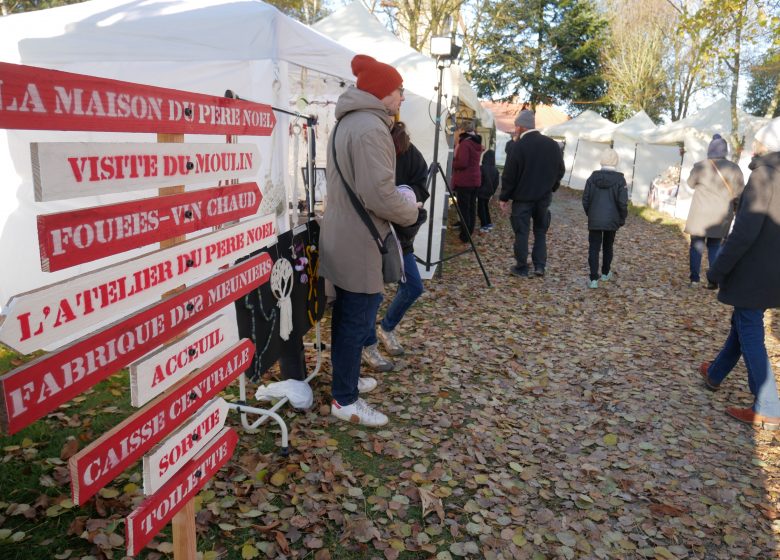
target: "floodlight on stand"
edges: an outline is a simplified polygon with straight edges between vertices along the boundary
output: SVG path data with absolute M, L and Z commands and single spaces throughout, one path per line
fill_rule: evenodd
M 431 37 L 431 55 L 435 57 L 448 58 L 452 56 L 453 46 L 453 42 L 450 36 Z

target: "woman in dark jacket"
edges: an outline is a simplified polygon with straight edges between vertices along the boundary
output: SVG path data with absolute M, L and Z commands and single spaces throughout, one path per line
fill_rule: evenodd
M 394 224 L 395 231 L 402 248 L 405 276 L 399 284 L 398 290 L 393 300 L 388 307 L 376 333 L 379 341 L 390 355 L 395 356 L 403 354 L 404 350 L 397 338 L 394 330 L 412 304 L 420 297 L 424 290 L 414 254 L 414 238 L 427 217 L 426 209 L 421 209 L 419 219 L 414 225 L 405 227 Z M 427 181 L 428 167 L 421 153 L 411 142 L 404 123 L 399 121 L 390 129 L 396 151 L 396 185 L 408 185 L 414 191 L 417 202 L 425 202 L 428 198 Z
M 477 194 L 477 211 L 480 221 L 482 233 L 489 233 L 493 228 L 489 208 L 489 203 L 491 198 L 497 190 L 499 179 L 499 174 L 495 162 L 495 153 L 493 149 L 485 151 L 480 169 L 481 169 L 481 182 Z
M 613 149 L 606 149 L 601 158 L 601 169 L 593 172 L 586 182 L 582 200 L 584 210 L 588 217 L 589 243 L 588 261 L 590 270 L 589 288 L 597 288 L 599 277 L 599 254 L 603 251 L 603 260 L 601 270 L 601 281 L 609 281 L 612 277 L 611 265 L 613 258 L 613 246 L 617 230 L 624 224 L 627 216 L 627 204 L 628 196 L 624 175 L 616 170 L 618 155 Z
M 716 134 L 708 146 L 707 159 L 696 163 L 693 168 L 688 179 L 689 188 L 695 189 L 686 223 L 685 232 L 691 236 L 689 255 L 691 287 L 699 286 L 703 248 L 707 246 L 709 266 L 711 267 L 717 256 L 723 240 L 727 237 L 734 215 L 734 207 L 744 187 L 744 178 L 740 167 L 727 160 L 728 146 L 723 138 Z M 715 284 L 708 283 L 707 288 L 712 289 L 718 288 Z
M 458 145 L 455 150 L 453 161 L 453 185 L 457 198 L 458 206 L 462 219 L 461 229 L 459 239 L 466 244 L 473 233 L 476 219 L 476 209 L 477 191 L 481 183 L 480 160 L 484 148 L 481 143 L 481 137 L 473 131 L 460 133 Z
M 742 422 L 771 427 L 780 427 L 780 399 L 764 340 L 764 315 L 766 308 L 780 309 L 780 192 L 780 122 L 776 119 L 756 134 L 756 156 L 750 165 L 751 174 L 740 200 L 733 228 L 714 263 L 710 265 L 707 275 L 708 280 L 719 285 L 718 300 L 733 307 L 730 332 L 723 347 L 712 363 L 701 363 L 699 370 L 707 387 L 716 391 L 742 356 L 747 370 L 749 388 L 754 398 L 752 408 L 727 408 L 725 413 Z

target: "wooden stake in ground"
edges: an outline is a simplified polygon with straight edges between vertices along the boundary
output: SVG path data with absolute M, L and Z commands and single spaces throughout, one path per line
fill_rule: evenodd
M 175 514 L 172 520 L 172 528 L 174 552 L 174 560 L 188 560 L 196 557 L 197 548 L 194 500 L 190 499 L 180 511 Z M 184 143 L 184 134 L 157 134 L 158 143 Z M 183 193 L 185 190 L 183 185 L 158 189 L 160 196 Z M 161 250 L 183 242 L 187 236 L 179 236 L 160 242 Z M 171 291 L 174 293 L 182 288 Z M 164 294 L 164 298 L 170 294 Z

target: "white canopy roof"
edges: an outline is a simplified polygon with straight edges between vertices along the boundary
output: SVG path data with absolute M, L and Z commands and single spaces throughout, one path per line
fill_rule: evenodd
M 613 137 L 619 136 L 636 141 L 639 141 L 641 134 L 654 130 L 657 126 L 644 111 L 640 111 L 632 117 L 618 124 L 613 131 Z
M 0 53 L 4 61 L 49 66 L 76 61 L 202 61 L 273 60 L 289 62 L 327 74 L 353 80 L 348 62 L 355 53 L 302 24 L 285 16 L 272 6 L 256 0 L 93 0 L 86 2 L 45 10 L 29 12 L 4 18 L 0 22 Z
M 356 0 L 317 23 L 312 27 L 357 52 L 369 55 L 396 68 L 403 75 L 405 88 L 425 98 L 432 99 L 435 106 L 438 73 L 435 60 L 415 50 L 399 39 L 359 2 Z M 456 96 L 477 114 L 485 128 L 492 128 L 494 121 L 492 113 L 482 107 L 475 93 L 455 64 L 445 70 L 443 88 L 444 94 Z
M 687 134 L 694 134 L 708 140 L 716 133 L 727 137 L 732 131 L 730 102 L 725 99 L 720 99 L 694 114 L 683 119 L 661 126 L 654 130 L 643 133 L 641 137 L 645 142 L 665 144 L 685 142 Z M 738 109 L 739 133 L 751 137 L 767 120 L 750 115 Z
M 587 110 L 576 117 L 568 121 L 548 127 L 542 130 L 545 135 L 555 137 L 564 137 L 569 138 L 582 137 L 592 141 L 601 142 L 607 142 L 611 140 L 611 136 L 617 125 L 611 121 L 590 110 Z

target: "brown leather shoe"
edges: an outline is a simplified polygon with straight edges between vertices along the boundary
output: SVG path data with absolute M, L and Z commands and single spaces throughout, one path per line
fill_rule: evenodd
M 703 377 L 706 388 L 711 391 L 716 391 L 719 389 L 719 385 L 716 385 L 710 382 L 708 376 L 708 369 L 711 362 L 702 362 L 699 366 L 698 370 L 702 377 Z
M 750 408 L 742 408 L 730 407 L 726 409 L 726 413 L 730 416 L 742 422 L 772 430 L 780 428 L 780 417 L 769 417 L 756 413 Z

